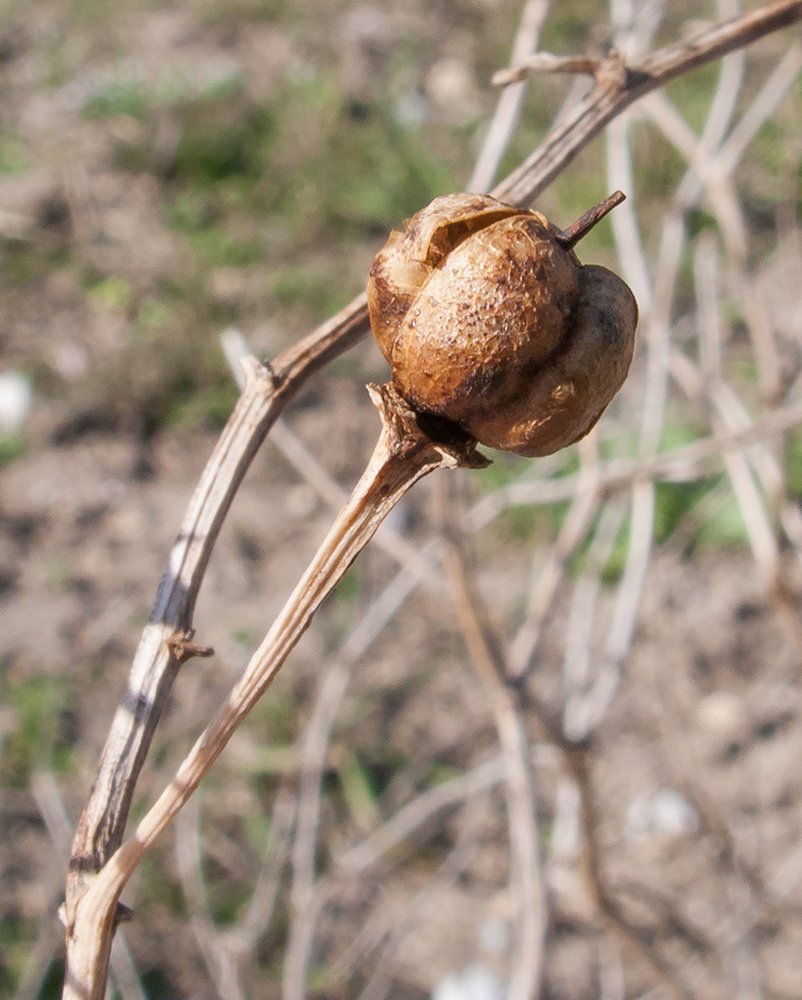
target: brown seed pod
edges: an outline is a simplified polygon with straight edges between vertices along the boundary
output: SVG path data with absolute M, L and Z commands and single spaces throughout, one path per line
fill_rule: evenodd
M 371 325 L 379 347 L 392 366 L 393 382 L 405 399 L 417 409 L 455 422 L 482 444 L 528 456 L 547 455 L 579 439 L 591 429 L 626 378 L 632 356 L 638 307 L 627 284 L 605 268 L 580 264 L 571 246 L 623 196 L 615 195 L 563 234 L 540 214 L 508 206 L 488 196 L 459 194 L 440 197 L 405 223 L 405 233 L 394 231 L 371 265 L 367 291 Z

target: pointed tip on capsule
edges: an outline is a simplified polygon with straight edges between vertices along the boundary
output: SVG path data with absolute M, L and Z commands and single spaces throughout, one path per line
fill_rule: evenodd
M 622 191 L 618 190 L 606 198 L 587 212 L 578 220 L 565 230 L 557 234 L 555 238 L 565 250 L 570 250 L 600 221 L 614 208 L 625 200 L 626 196 Z

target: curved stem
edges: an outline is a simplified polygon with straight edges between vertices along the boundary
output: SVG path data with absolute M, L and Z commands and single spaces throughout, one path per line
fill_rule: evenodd
M 138 826 L 133 836 L 115 852 L 67 914 L 67 971 L 63 1000 L 103 1000 L 111 944 L 120 894 L 145 853 L 187 801 L 249 711 L 261 697 L 321 606 L 393 507 L 416 481 L 439 467 L 480 467 L 488 462 L 476 452 L 474 440 L 450 444 L 435 443 L 419 426 L 417 418 L 391 386 L 370 386 L 369 392 L 380 411 L 383 425 L 379 440 L 365 471 L 308 568 L 217 715 L 196 742 L 168 786 Z

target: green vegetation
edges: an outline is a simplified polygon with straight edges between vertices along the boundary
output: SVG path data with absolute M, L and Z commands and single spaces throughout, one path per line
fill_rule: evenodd
M 13 991 L 23 972 L 26 964 L 32 935 L 34 930 L 30 923 L 19 916 L 14 917 L 6 916 L 0 923 L 0 986 L 7 995 L 13 995 Z
M 26 787 L 31 774 L 42 768 L 61 773 L 71 768 L 74 745 L 73 716 L 68 685 L 64 678 L 42 674 L 21 680 L 4 682 L 2 700 L 14 714 L 13 728 L 3 741 L 2 770 L 6 783 L 15 787 Z
M 148 109 L 148 101 L 140 85 L 134 81 L 119 80 L 109 83 L 105 88 L 88 98 L 83 108 L 83 115 L 90 120 L 104 120 L 121 116 L 125 116 L 137 119 L 143 119 Z
M 232 379 L 222 379 L 219 385 L 184 392 L 169 409 L 164 418 L 165 424 L 192 427 L 206 426 L 211 429 L 219 429 L 224 426 L 234 407 L 238 396 L 238 389 Z
M 108 276 L 91 284 L 87 290 L 87 297 L 91 305 L 98 310 L 125 310 L 131 302 L 132 292 L 128 281 L 123 278 L 115 276 Z
M 5 245 L 0 245 L 0 251 L 2 262 L 4 283 L 11 287 L 18 288 L 25 288 L 43 279 L 52 269 L 54 264 L 58 263 L 57 254 L 43 252 L 41 248 L 37 248 L 22 240 L 5 241 Z
M 321 73 L 311 79 L 286 83 L 270 107 L 249 107 L 240 95 L 189 103 L 181 108 L 182 134 L 169 174 L 177 190 L 171 220 L 184 231 L 199 231 L 209 227 L 225 208 L 228 218 L 244 215 L 287 229 L 289 238 L 311 245 L 325 233 L 341 237 L 364 235 L 367 228 L 391 228 L 437 194 L 454 188 L 455 179 L 418 136 L 402 131 L 392 118 L 389 107 L 375 106 L 368 121 L 353 121 L 332 77 Z
M 303 265 L 291 265 L 284 267 L 279 267 L 271 273 L 268 283 L 271 293 L 282 307 L 288 308 L 301 305 L 306 307 L 316 322 L 320 322 L 346 305 L 350 298 L 350 294 L 337 287 L 331 276 L 325 273 L 317 273 L 310 268 Z
M 734 495 L 729 494 L 719 505 L 711 517 L 700 527 L 698 539 L 701 544 L 716 548 L 742 547 L 748 544 L 748 534 L 742 512 Z
M 290 691 L 282 688 L 273 688 L 271 698 L 261 700 L 255 707 L 250 715 L 251 725 L 260 733 L 260 740 L 265 743 L 267 749 L 278 746 L 291 746 L 297 737 L 298 727 L 297 714 L 298 706 Z
M 339 769 L 339 775 L 344 802 L 352 820 L 359 829 L 367 831 L 376 827 L 379 820 L 379 814 L 375 784 L 371 772 L 360 760 L 355 752 L 345 754 Z
M 24 437 L 18 433 L 0 433 L 0 467 L 9 463 L 22 456 L 25 452 L 26 446 Z
M 793 428 L 786 436 L 785 458 L 786 464 L 786 484 L 788 492 L 791 497 L 802 498 L 802 428 Z
M 721 63 L 709 63 L 669 83 L 665 88 L 665 94 L 687 120 L 692 129 L 699 134 L 705 123 L 709 110 L 710 102 L 722 70 Z
M 24 173 L 30 169 L 31 162 L 27 147 L 21 135 L 15 131 L 0 131 L 0 175 L 14 175 Z

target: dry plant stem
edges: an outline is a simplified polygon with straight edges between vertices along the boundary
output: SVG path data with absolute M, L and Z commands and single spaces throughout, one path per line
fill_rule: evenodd
M 249 711 L 261 697 L 324 599 L 328 596 L 394 505 L 418 479 L 439 467 L 480 467 L 488 462 L 476 453 L 472 439 L 450 445 L 436 444 L 419 428 L 416 418 L 391 386 L 369 388 L 374 402 L 381 411 L 383 427 L 378 443 L 366 470 L 301 580 L 225 703 L 185 759 L 175 777 L 138 826 L 134 836 L 115 853 L 68 912 L 67 937 L 67 973 L 64 1000 L 100 1000 L 104 995 L 110 945 L 116 920 L 116 904 L 125 885 L 145 853 L 191 795 Z
M 486 618 L 458 534 L 443 516 L 446 542 L 444 564 L 451 583 L 459 622 L 472 660 L 491 697 L 491 706 L 504 764 L 504 780 L 508 815 L 510 850 L 510 885 L 519 931 L 515 959 L 507 994 L 509 1000 L 526 1000 L 540 995 L 547 914 L 542 876 L 531 753 L 525 723 L 514 692 L 506 682 L 507 670 L 499 641 Z M 446 485 L 441 483 L 441 491 L 445 495 Z M 453 510 L 453 499 L 447 506 Z
M 802 0 L 778 0 L 705 30 L 683 41 L 656 51 L 637 63 L 626 65 L 617 53 L 595 67 L 596 86 L 577 106 L 562 125 L 548 136 L 537 150 L 490 193 L 497 198 L 515 205 L 526 205 L 540 191 L 619 113 L 639 98 L 683 74 L 802 19 Z
M 67 921 L 93 874 L 98 871 L 121 842 L 134 786 L 181 661 L 194 651 L 180 642 L 190 642 L 195 597 L 218 532 L 239 483 L 276 416 L 305 380 L 359 340 L 368 329 L 365 296 L 359 296 L 343 311 L 256 374 L 256 382 L 243 396 L 200 482 L 176 542 L 130 674 L 126 696 L 114 720 L 90 796 L 80 820 L 74 846 L 67 900 Z M 802 0 L 767 4 L 626 67 L 615 59 L 605 72 L 597 72 L 597 85 L 527 161 L 494 190 L 494 196 L 521 205 L 529 204 L 604 126 L 633 101 L 679 75 L 802 19 Z
M 509 144 L 519 118 L 527 81 L 522 81 L 515 86 L 509 86 L 500 94 L 498 102 L 468 184 L 469 192 L 486 193 L 491 186 L 502 158 Z M 540 32 L 549 12 L 550 0 L 525 0 L 518 30 L 513 47 L 511 61 L 516 65 L 527 59 L 537 48 Z
M 508 87 L 513 84 L 522 82 L 532 74 L 550 73 L 583 74 L 596 76 L 603 64 L 601 60 L 582 56 L 560 56 L 547 52 L 538 52 L 529 58 L 520 62 L 515 68 L 496 72 L 491 79 L 494 86 Z
M 67 899 L 68 912 L 89 876 L 98 871 L 121 842 L 133 792 L 155 729 L 181 663 L 197 650 L 188 643 L 193 634 L 192 620 L 197 594 L 216 539 L 234 496 L 264 438 L 288 402 L 314 373 L 355 343 L 366 330 L 364 296 L 318 330 L 280 355 L 270 367 L 250 358 L 243 360 L 246 386 L 204 470 L 174 544 L 129 675 L 127 692 L 114 717 L 94 782 L 80 818 L 73 844 Z
M 662 986 L 674 1000 L 701 1000 L 681 979 L 679 975 L 666 960 L 641 926 L 628 917 L 616 899 L 608 889 L 602 871 L 602 855 L 598 834 L 599 826 L 598 811 L 589 773 L 587 748 L 572 744 L 552 731 L 565 754 L 567 764 L 579 790 L 581 803 L 580 812 L 582 829 L 586 850 L 586 881 L 593 900 L 603 916 L 621 938 L 650 968 Z
M 619 189 L 587 212 L 578 220 L 565 230 L 556 235 L 556 240 L 566 249 L 573 249 L 580 240 L 614 208 L 626 199 L 626 195 Z
M 562 752 L 567 769 L 575 783 L 580 796 L 580 823 L 585 846 L 583 872 L 588 893 L 602 916 L 624 943 L 636 953 L 651 970 L 660 985 L 673 1000 L 701 1000 L 698 996 L 687 987 L 650 938 L 649 933 L 629 918 L 608 888 L 602 869 L 602 850 L 599 840 L 600 817 L 590 771 L 592 741 L 576 743 L 566 737 L 559 722 L 529 688 L 517 685 L 513 689 L 520 711 L 529 710 L 542 727 L 546 739 Z
M 315 708 L 304 738 L 303 757 L 298 798 L 298 816 L 292 854 L 292 879 L 289 893 L 290 917 L 282 974 L 282 993 L 284 1000 L 305 1000 L 308 959 L 311 951 L 319 903 L 315 891 L 317 835 L 320 812 L 321 786 L 333 726 L 351 678 L 349 666 L 336 661 L 328 669 L 322 681 Z
M 359 874 L 380 861 L 383 856 L 399 843 L 407 839 L 436 813 L 448 807 L 466 800 L 499 783 L 504 777 L 503 761 L 500 756 L 491 758 L 457 777 L 449 779 L 419 794 L 362 841 L 349 849 L 337 859 L 339 866 L 349 874 Z
M 617 493 L 632 483 L 654 479 L 669 482 L 687 482 L 720 470 L 722 454 L 758 444 L 765 444 L 802 421 L 802 403 L 796 402 L 770 411 L 746 428 L 719 436 L 712 435 L 688 445 L 667 451 L 648 461 L 617 459 L 598 465 L 598 489 L 605 496 Z M 466 528 L 473 533 L 478 532 L 509 507 L 529 503 L 545 504 L 572 499 L 580 490 L 581 471 L 559 479 L 522 479 L 480 500 L 468 513 Z
M 493 694 L 493 709 L 503 753 L 510 824 L 511 851 L 520 869 L 512 874 L 523 891 L 520 902 L 530 908 L 529 920 L 522 921 L 525 942 L 532 949 L 528 965 L 519 966 L 510 986 L 509 997 L 536 997 L 542 958 L 542 942 L 546 924 L 534 807 L 534 792 L 531 785 L 531 755 L 521 713 L 525 707 L 532 709 L 543 726 L 550 741 L 561 749 L 580 793 L 582 824 L 587 853 L 586 879 L 592 897 L 599 910 L 623 940 L 636 951 L 675 1000 L 697 1000 L 642 931 L 630 921 L 606 886 L 601 867 L 601 851 L 598 840 L 598 814 L 588 768 L 587 750 L 566 739 L 559 725 L 535 698 L 518 685 L 510 685 L 507 666 L 496 637 L 484 618 L 481 602 L 475 590 L 458 543 L 452 537 L 447 544 L 445 565 L 454 590 L 458 616 L 474 663 Z M 525 975 L 539 976 L 528 983 L 529 992 L 524 991 Z
M 328 322 L 278 357 L 270 368 L 263 369 L 247 387 L 204 472 L 174 546 L 151 615 L 131 669 L 127 693 L 113 721 L 96 776 L 76 832 L 67 895 L 68 913 L 93 873 L 97 872 L 122 840 L 133 790 L 160 715 L 171 690 L 181 659 L 166 645 L 173 636 L 191 638 L 194 603 L 213 545 L 236 490 L 268 430 L 289 399 L 308 378 L 360 339 L 368 330 L 365 295 L 361 295 Z M 604 78 L 541 147 L 491 193 L 496 197 L 522 206 L 530 203 L 571 160 L 613 117 L 638 98 L 678 76 L 802 18 L 802 0 L 784 0 L 763 6 L 653 54 L 637 66 L 619 68 L 619 74 Z

